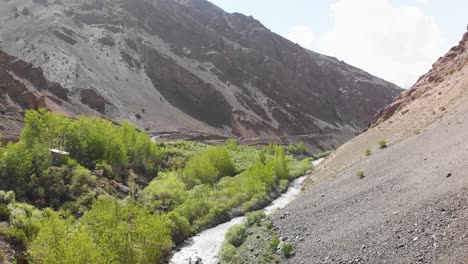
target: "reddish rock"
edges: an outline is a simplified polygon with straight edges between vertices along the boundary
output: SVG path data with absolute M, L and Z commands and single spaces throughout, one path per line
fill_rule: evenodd
M 30 91 L 25 91 L 27 92 L 23 92 L 20 96 L 21 103 L 27 107 L 27 109 L 38 109 L 38 102 L 37 98 L 34 94 L 34 93 Z

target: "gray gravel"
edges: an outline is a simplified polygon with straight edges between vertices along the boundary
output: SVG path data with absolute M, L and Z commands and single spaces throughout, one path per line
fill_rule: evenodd
M 376 151 L 362 162 L 341 173 L 310 187 L 305 193 L 274 217 L 274 222 L 278 233 L 287 241 L 296 245 L 296 253 L 286 263 L 435 263 L 468 264 L 468 124 L 467 120 L 468 106 L 463 106 L 461 110 L 450 114 L 440 120 L 425 131 L 386 149 Z M 356 175 L 356 171 L 364 171 L 365 179 L 359 179 Z

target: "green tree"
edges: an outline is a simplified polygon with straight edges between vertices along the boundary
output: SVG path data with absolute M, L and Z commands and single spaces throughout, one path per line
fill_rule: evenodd
M 30 262 L 34 264 L 49 264 L 74 263 L 78 264 L 85 263 L 103 263 L 104 259 L 98 250 L 98 246 L 94 241 L 89 233 L 82 225 L 74 223 L 73 218 L 61 219 L 56 213 L 52 213 L 49 217 L 45 218 L 42 222 L 40 230 L 37 236 L 30 245 L 29 250 Z

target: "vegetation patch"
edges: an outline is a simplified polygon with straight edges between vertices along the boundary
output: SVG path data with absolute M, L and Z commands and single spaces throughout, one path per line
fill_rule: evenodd
M 365 177 L 365 173 L 362 171 L 358 171 L 357 173 L 356 171 L 356 176 L 360 179 L 364 179 Z
M 367 149 L 366 148 L 365 153 L 366 156 L 370 156 L 372 153 L 371 149 Z
M 387 144 L 388 143 L 384 140 L 382 140 L 378 142 L 379 147 L 380 149 L 384 149 L 388 147 Z
M 264 214 L 260 212 L 249 213 L 265 206 L 287 189 L 289 182 L 304 174 L 310 169 L 313 158 L 305 156 L 301 144 L 291 148 L 272 145 L 260 149 L 240 145 L 233 139 L 222 145 L 214 146 L 192 142 L 153 143 L 148 135 L 128 123 L 116 125 L 109 121 L 93 117 L 81 117 L 71 119 L 43 110 L 26 112 L 25 127 L 18 142 L 0 146 L 0 190 L 10 190 L 0 192 L 0 218 L 9 220 L 9 227 L 1 227 L 0 233 L 11 242 L 28 250 L 29 263 L 162 263 L 167 261 L 174 245 L 179 244 L 195 233 L 229 220 L 233 216 L 247 213 L 248 226 L 238 226 L 230 232 L 229 243 L 223 250 L 222 258 L 238 264 L 241 256 L 240 250 L 249 238 L 247 229 L 251 227 L 270 230 L 264 222 Z M 268 240 L 266 248 L 271 252 Z
M 294 246 L 292 244 L 286 243 L 282 246 L 281 251 L 286 258 L 288 258 L 293 255 Z
M 242 244 L 237 247 L 230 243 L 227 236 L 221 251 L 221 264 L 246 263 L 280 263 L 283 259 L 293 255 L 294 247 L 293 245 L 281 242 L 278 236 L 273 230 L 273 225 L 270 218 L 259 212 L 249 213 L 247 217 L 245 226 L 247 227 L 246 231 L 247 235 Z

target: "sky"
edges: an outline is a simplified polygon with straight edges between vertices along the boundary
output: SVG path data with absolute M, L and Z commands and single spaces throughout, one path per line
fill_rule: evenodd
M 436 60 L 447 52 L 450 48 L 458 43 L 466 29 L 468 22 L 468 0 L 286 0 L 209 0 L 228 12 L 237 12 L 253 16 L 261 22 L 272 31 L 304 47 L 320 53 L 335 57 L 404 88 L 408 88 L 415 83 L 420 76 L 428 71 Z

